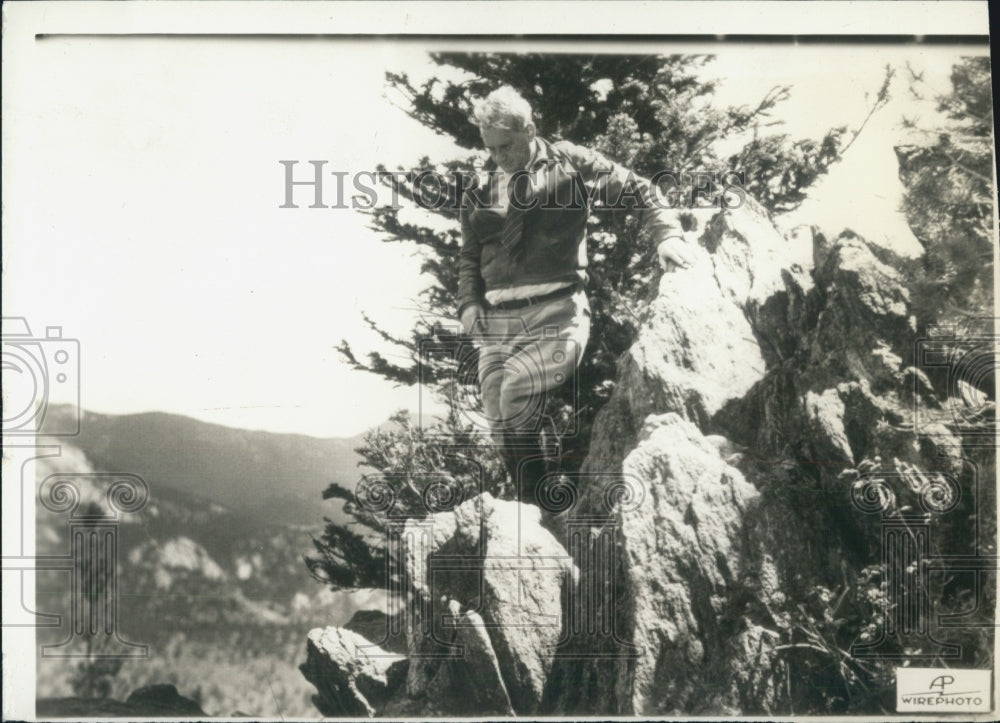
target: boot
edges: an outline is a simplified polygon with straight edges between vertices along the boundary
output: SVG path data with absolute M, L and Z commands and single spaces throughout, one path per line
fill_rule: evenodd
M 539 484 L 546 473 L 547 469 L 546 459 L 542 449 L 535 440 L 523 439 L 515 440 L 505 439 L 502 452 L 502 456 L 513 485 L 517 492 L 517 500 L 522 503 L 533 504 L 544 508 L 537 498 Z

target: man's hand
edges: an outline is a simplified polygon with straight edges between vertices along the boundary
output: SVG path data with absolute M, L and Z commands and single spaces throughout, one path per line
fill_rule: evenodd
M 660 243 L 657 250 L 657 255 L 661 268 L 665 271 L 670 272 L 677 268 L 686 269 L 694 264 L 695 258 L 689 244 L 681 236 L 673 236 Z
M 486 320 L 483 308 L 480 304 L 473 304 L 466 307 L 462 312 L 460 320 L 464 334 L 476 336 L 486 330 Z

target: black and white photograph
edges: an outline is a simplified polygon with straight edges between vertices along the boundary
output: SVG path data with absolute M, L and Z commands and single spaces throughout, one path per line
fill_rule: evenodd
M 3 5 L 3 720 L 252 718 L 261 720 L 490 718 L 995 719 L 997 572 L 995 272 L 998 234 L 993 85 L 986 2 L 734 2 L 8 2 Z

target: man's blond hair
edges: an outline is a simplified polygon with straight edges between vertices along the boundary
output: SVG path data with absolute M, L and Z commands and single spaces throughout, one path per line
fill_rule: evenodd
M 505 85 L 493 91 L 483 99 L 474 104 L 472 122 L 481 128 L 492 128 L 513 131 L 523 131 L 528 125 L 533 123 L 531 106 L 512 86 Z

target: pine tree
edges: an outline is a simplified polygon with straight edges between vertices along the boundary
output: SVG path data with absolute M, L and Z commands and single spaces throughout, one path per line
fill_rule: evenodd
M 905 186 L 904 208 L 909 224 L 926 250 L 915 273 L 914 301 L 920 326 L 939 321 L 955 323 L 966 317 L 993 317 L 993 211 L 995 202 L 993 120 L 990 65 L 988 57 L 973 57 L 964 59 L 953 67 L 951 78 L 952 90 L 938 99 L 938 108 L 948 120 L 945 128 L 922 129 L 912 120 L 906 125 L 924 137 L 924 142 L 896 148 L 901 178 Z
M 430 58 L 458 80 L 431 79 L 418 85 L 405 73 L 387 73 L 387 85 L 410 116 L 469 151 L 464 158 L 434 162 L 425 156 L 414 169 L 399 168 L 386 180 L 401 197 L 412 200 L 419 191 L 413 183 L 424 172 L 474 172 L 481 145 L 478 130 L 469 120 L 473 101 L 505 83 L 516 88 L 534 108 L 539 136 L 592 147 L 647 178 L 660 171 L 671 171 L 679 184 L 663 191 L 683 203 L 693 201 L 693 187 L 708 178 L 742 178 L 743 187 L 771 211 L 786 211 L 800 204 L 809 185 L 839 158 L 845 144 L 846 128 L 832 128 L 821 139 L 793 139 L 764 129 L 775 124 L 770 114 L 790 95 L 788 87 L 775 87 L 754 107 L 717 107 L 713 102 L 714 83 L 704 79 L 702 72 L 713 58 L 707 55 L 574 55 L 437 53 Z M 452 501 L 482 488 L 501 495 L 507 492 L 502 469 L 491 446 L 461 412 L 476 384 L 455 350 L 455 337 L 441 321 L 454 318 L 458 283 L 457 260 L 461 244 L 457 215 L 459 187 L 454 182 L 448 189 L 448 202 L 435 212 L 452 222 L 447 230 L 435 230 L 401 220 L 398 207 L 388 205 L 369 210 L 370 225 L 387 243 L 414 242 L 421 251 L 422 272 L 434 280 L 420 299 L 423 312 L 409 338 L 397 338 L 383 331 L 376 320 L 364 317 L 369 326 L 410 361 L 403 365 L 376 351 L 360 358 L 347 340 L 338 347 L 348 364 L 401 385 L 420 384 L 447 402 L 451 413 L 430 425 L 414 424 L 407 414 L 397 416 L 395 430 L 372 433 L 359 453 L 383 477 L 368 481 L 409 515 L 427 514 L 418 502 L 423 485 L 440 484 L 440 472 L 447 470 Z M 618 211 L 593 216 L 588 241 L 592 261 L 588 291 L 592 310 L 591 340 L 574 384 L 566 384 L 547 400 L 548 432 L 560 439 L 562 468 L 576 470 L 586 456 L 593 417 L 613 392 L 617 360 L 633 341 L 637 309 L 651 296 L 658 271 L 654 246 L 629 213 Z M 353 492 L 333 483 L 323 497 L 342 499 L 356 523 L 345 527 L 329 521 L 323 538 L 314 541 L 318 556 L 305 558 L 312 575 L 339 588 L 385 584 L 387 559 L 379 546 L 387 531 L 387 521 L 374 505 L 359 503 Z M 743 148 L 726 158 L 714 151 L 722 139 L 743 138 Z M 723 183 L 709 183 L 699 202 L 719 202 Z M 680 214 L 685 230 L 692 229 L 693 216 Z M 458 457 L 441 454 L 442 448 L 463 449 Z

